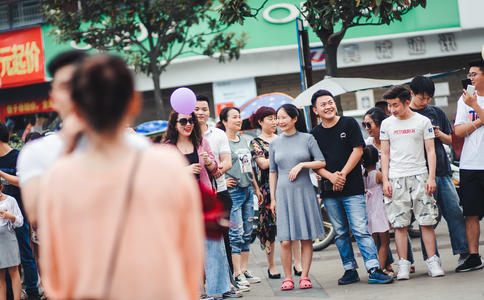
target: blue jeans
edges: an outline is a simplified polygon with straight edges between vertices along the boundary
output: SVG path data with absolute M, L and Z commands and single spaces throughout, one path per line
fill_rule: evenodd
M 32 291 L 37 289 L 38 279 L 38 271 L 37 267 L 30 244 L 30 229 L 29 224 L 26 220 L 22 227 L 15 228 L 16 236 L 18 241 L 20 253 L 22 267 L 24 271 L 24 283 L 26 287 L 26 290 L 28 293 Z
M 207 296 L 215 296 L 230 291 L 230 275 L 228 263 L 223 239 L 217 240 L 205 239 L 205 267 L 206 289 Z
M 435 193 L 433 195 L 444 219 L 446 220 L 448 227 L 453 254 L 464 254 L 469 253 L 469 250 L 466 235 L 465 223 L 462 210 L 459 204 L 459 198 L 453 182 L 451 176 L 436 176 L 436 183 L 437 187 Z M 421 239 L 422 249 L 422 253 L 425 261 L 428 257 Z
M 232 208 L 230 214 L 230 221 L 232 225 L 229 231 L 230 246 L 232 250 L 232 254 L 238 254 L 249 251 L 251 238 L 253 227 L 254 210 L 253 203 L 253 194 L 251 191 L 252 187 L 243 187 L 235 186 L 237 187 L 229 188 L 228 190 L 232 199 Z
M 339 251 L 340 256 L 342 260 L 344 270 L 349 270 L 358 268 L 354 255 L 349 232 L 350 228 L 355 238 L 365 263 L 366 270 L 376 267 L 379 268 L 376 246 L 371 235 L 368 231 L 368 226 L 365 199 L 363 195 L 354 195 L 354 196 L 331 198 L 324 198 L 324 204 L 335 232 L 335 243 Z

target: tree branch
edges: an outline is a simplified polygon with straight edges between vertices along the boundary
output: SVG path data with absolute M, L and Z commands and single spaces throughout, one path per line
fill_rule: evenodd
M 381 21 L 377 23 L 354 23 L 350 24 L 347 28 L 349 28 L 357 26 L 375 25 L 381 25 L 385 24 L 385 23 Z
M 161 37 L 164 37 L 166 33 L 169 29 L 171 25 L 173 17 L 172 17 L 171 13 L 170 16 L 166 22 L 167 25 L 165 27 L 162 32 L 158 34 L 158 37 L 155 49 L 156 53 L 159 53 L 162 45 L 163 43 L 163 38 Z
M 257 19 L 256 16 L 259 12 L 265 5 L 268 1 L 269 0 L 265 0 L 261 5 L 259 8 L 255 9 L 254 8 L 255 12 L 253 15 L 253 17 Z
M 335 43 L 335 42 L 339 44 L 341 41 L 348 27 L 343 27 L 341 31 L 331 34 L 328 39 L 328 44 Z

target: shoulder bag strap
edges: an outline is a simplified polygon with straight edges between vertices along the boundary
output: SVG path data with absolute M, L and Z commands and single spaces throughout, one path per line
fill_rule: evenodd
M 122 205 L 121 215 L 118 222 L 115 233 L 115 238 L 113 246 L 111 250 L 111 254 L 109 258 L 108 270 L 106 275 L 104 287 L 103 298 L 101 299 L 107 299 L 111 291 L 112 282 L 113 278 L 116 268 L 116 262 L 118 257 L 123 235 L 126 225 L 126 218 L 130 208 L 132 201 L 132 196 L 134 184 L 135 176 L 139 166 L 142 154 L 140 150 L 136 150 L 135 157 L 130 172 L 128 179 L 127 188 L 125 199 Z

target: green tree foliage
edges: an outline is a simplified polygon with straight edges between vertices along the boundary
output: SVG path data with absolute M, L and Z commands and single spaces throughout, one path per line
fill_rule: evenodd
M 246 44 L 245 34 L 238 36 L 228 30 L 229 26 L 235 23 L 243 24 L 245 18 L 254 17 L 260 9 L 249 7 L 245 0 L 218 0 L 218 2 L 197 0 L 44 0 L 42 10 L 45 22 L 54 26 L 52 33 L 58 37 L 59 42 L 73 41 L 86 43 L 101 51 L 111 50 L 125 54 L 127 60 L 136 70 L 152 76 L 157 112 L 160 118 L 163 114 L 163 106 L 160 87 L 160 75 L 173 60 L 189 53 L 204 55 L 215 57 L 221 62 L 239 59 L 240 51 Z M 267 1 L 261 1 L 261 8 Z M 146 39 L 139 39 L 144 35 Z
M 421 6 L 425 8 L 426 4 L 426 0 L 307 0 L 303 7 L 303 13 L 308 22 L 323 44 L 326 62 L 326 74 L 334 77 L 338 75 L 337 62 L 337 50 L 347 30 L 353 27 L 360 26 L 378 25 L 389 24 L 396 21 L 402 21 L 402 17 L 412 9 L 416 7 Z M 338 110 L 342 111 L 341 103 L 337 100 Z

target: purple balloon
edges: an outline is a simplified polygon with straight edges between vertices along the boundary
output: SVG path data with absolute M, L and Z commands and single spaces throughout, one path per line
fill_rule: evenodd
M 190 115 L 194 111 L 196 104 L 196 96 L 194 92 L 190 89 L 185 87 L 182 87 L 177 89 L 171 94 L 170 99 L 171 108 L 180 114 Z

